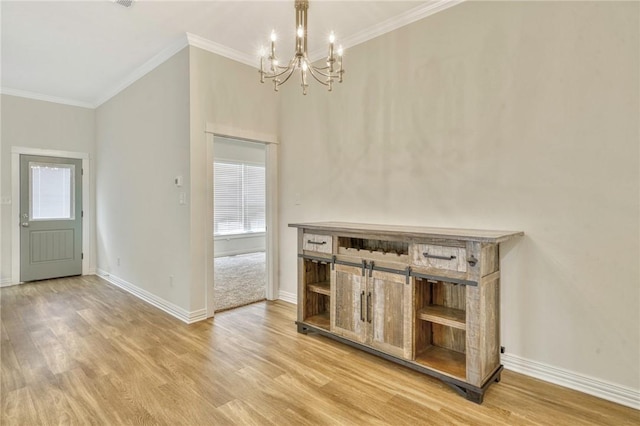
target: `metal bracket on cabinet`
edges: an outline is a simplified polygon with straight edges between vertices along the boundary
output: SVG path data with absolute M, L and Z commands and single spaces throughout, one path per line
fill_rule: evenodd
M 448 277 L 432 275 L 428 274 L 417 273 L 412 271 L 411 275 L 417 278 L 420 278 L 430 280 L 443 281 L 456 284 L 460 284 L 470 286 L 476 286 L 479 284 L 475 281 L 467 280 Z
M 335 254 L 332 258 L 328 258 L 313 256 L 305 254 L 298 254 L 298 257 L 326 264 L 331 264 L 332 270 L 335 269 L 335 264 L 361 268 L 362 276 L 365 276 L 365 271 L 369 269 L 369 276 L 371 276 L 373 271 L 377 271 L 403 275 L 406 277 L 406 284 L 410 283 L 409 277 L 413 277 L 432 280 L 449 282 L 454 284 L 458 284 L 470 286 L 477 286 L 479 282 L 468 280 L 420 273 L 412 271 L 411 267 L 407 267 L 403 270 L 381 267 L 375 265 L 374 261 L 369 262 L 364 259 L 359 263 L 338 260 Z
M 372 277 L 372 273 L 374 269 L 374 261 L 370 261 L 368 267 L 369 273 L 369 277 Z M 364 261 L 365 263 L 366 265 L 366 261 Z

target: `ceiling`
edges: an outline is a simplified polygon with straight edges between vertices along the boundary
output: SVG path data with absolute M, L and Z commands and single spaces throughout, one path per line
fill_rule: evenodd
M 136 1 L 129 9 L 108 0 L 64 1 L 1 1 L 1 86 L 4 93 L 90 107 L 96 107 L 180 49 L 195 40 L 204 48 L 248 64 L 257 65 L 259 48 L 267 45 L 271 30 L 275 29 L 279 36 L 278 50 L 286 57 L 293 53 L 295 13 L 293 0 L 281 1 Z M 326 47 L 329 31 L 335 31 L 337 42 L 347 48 L 456 4 L 462 0 L 400 1 L 337 1 L 311 0 L 309 11 L 309 49 L 312 58 L 320 56 Z

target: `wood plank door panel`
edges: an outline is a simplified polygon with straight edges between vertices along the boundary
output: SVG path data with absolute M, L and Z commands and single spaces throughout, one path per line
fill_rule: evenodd
M 368 279 L 368 291 L 370 316 L 368 318 L 371 327 L 368 344 L 373 347 L 390 354 L 410 360 L 413 356 L 412 333 L 413 326 L 412 321 L 412 291 L 413 285 L 411 279 L 407 285 L 405 276 L 377 271 L 373 271 Z
M 335 265 L 332 280 L 333 284 L 331 301 L 332 299 L 331 329 L 334 333 L 343 337 L 357 342 L 364 343 L 366 335 L 365 306 L 364 306 L 366 294 L 366 279 L 362 274 L 362 269 L 354 267 L 342 265 Z

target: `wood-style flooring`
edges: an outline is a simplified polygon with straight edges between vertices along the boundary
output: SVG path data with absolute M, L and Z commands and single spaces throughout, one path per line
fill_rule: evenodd
M 489 389 L 481 406 L 465 400 L 441 382 L 400 366 L 320 336 L 298 334 L 295 325 L 295 306 L 282 302 L 262 302 L 218 314 L 214 319 L 187 325 L 97 277 L 85 276 L 9 287 L 1 290 L 1 425 L 75 424 L 260 425 L 352 424 L 357 425 L 438 425 L 442 424 L 493 425 L 640 425 L 640 412 L 505 370 L 502 381 Z

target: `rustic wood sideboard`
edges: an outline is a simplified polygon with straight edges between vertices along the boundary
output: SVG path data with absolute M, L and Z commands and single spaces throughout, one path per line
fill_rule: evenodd
M 289 224 L 298 229 L 298 299 L 297 326 L 300 333 L 318 333 L 364 350 L 439 379 L 470 400 L 481 404 L 485 390 L 494 382 L 499 382 L 501 373 L 499 332 L 500 268 L 499 244 L 523 234 L 522 232 L 374 225 L 334 222 Z

